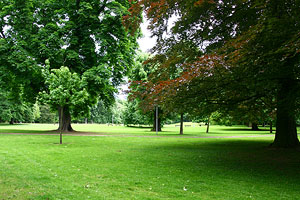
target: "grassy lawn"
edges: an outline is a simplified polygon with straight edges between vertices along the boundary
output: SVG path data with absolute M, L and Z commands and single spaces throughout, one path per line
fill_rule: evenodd
M 111 126 L 98 124 L 72 124 L 72 126 L 75 130 L 79 132 L 114 135 L 144 135 L 148 136 L 155 135 L 155 132 L 151 132 L 149 127 L 140 128 L 138 127 Z M 57 124 L 15 124 L 17 125 L 0 124 L 0 133 L 54 133 L 53 130 L 57 130 L 58 126 Z M 249 127 L 243 126 L 232 126 L 228 127 L 224 126 L 210 126 L 209 136 L 233 135 L 262 135 L 269 134 L 268 127 L 261 127 L 261 131 L 252 131 Z M 198 124 L 186 123 L 184 125 L 190 125 L 190 127 L 184 127 L 184 136 L 207 136 L 206 131 L 206 126 L 199 126 Z M 164 131 L 158 133 L 161 136 L 179 136 L 179 127 L 174 125 L 165 125 L 162 130 Z
M 58 145 L 58 136 L 50 135 L 12 135 L 0 134 L 0 199 L 114 199 L 267 199 L 300 199 L 300 151 L 283 149 L 277 150 L 266 148 L 272 141 L 273 137 L 253 138 L 191 138 L 169 137 L 156 138 L 134 137 L 84 137 L 64 135 L 64 145 Z M 211 127 L 218 135 L 249 134 L 247 130 L 242 132 L 241 127 Z M 134 128 L 125 130 L 121 133 L 115 132 L 110 134 L 131 134 L 148 135 L 148 129 L 141 129 Z M 30 127 L 30 131 L 34 130 L 34 125 L 18 125 L 14 130 Z M 192 130 L 194 127 L 187 127 L 187 134 L 193 135 L 202 134 Z M 178 126 L 172 133 L 173 128 L 169 127 L 167 134 L 176 134 Z M 3 125 L 0 131 L 9 129 Z M 44 131 L 48 130 L 48 125 L 44 125 Z M 80 130 L 81 125 L 73 127 Z M 95 128 L 91 125 L 90 130 Z

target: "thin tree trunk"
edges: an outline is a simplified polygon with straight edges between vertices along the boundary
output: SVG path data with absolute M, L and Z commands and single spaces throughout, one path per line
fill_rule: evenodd
M 13 125 L 14 123 L 14 119 L 12 117 L 9 123 L 9 124 Z
M 207 126 L 206 133 L 209 133 L 210 121 L 210 115 L 208 118 Z
M 62 106 L 59 110 L 60 116 L 63 116 L 63 108 Z M 62 129 L 60 129 L 60 144 L 62 144 Z M 60 124 L 62 125 L 62 117 L 58 120 L 60 120 Z M 62 126 L 61 125 L 61 127 L 62 127 Z
M 295 95 L 297 91 L 295 91 L 294 85 L 295 85 L 293 81 L 290 81 L 286 80 L 281 83 L 281 87 L 278 89 L 277 104 L 277 113 L 276 128 L 275 139 L 271 146 L 276 147 L 290 148 L 300 146 L 300 145 L 297 134 L 295 115 L 295 107 L 296 99 Z
M 274 132 L 273 131 L 273 125 L 271 121 L 270 123 L 270 133 Z
M 181 113 L 180 118 L 180 135 L 183 135 L 183 113 Z
M 259 130 L 257 123 L 254 123 L 253 121 L 252 126 L 252 130 L 257 131 Z
M 60 130 L 64 132 L 70 132 L 74 131 L 71 125 L 71 115 L 69 111 L 68 107 L 63 107 L 61 113 L 61 108 L 57 109 L 59 110 L 59 126 L 58 130 Z
M 161 114 L 161 110 L 159 109 L 158 109 L 158 132 L 161 132 L 161 116 L 160 118 Z M 153 127 L 151 131 L 156 131 L 156 114 L 155 109 L 153 113 L 154 113 Z

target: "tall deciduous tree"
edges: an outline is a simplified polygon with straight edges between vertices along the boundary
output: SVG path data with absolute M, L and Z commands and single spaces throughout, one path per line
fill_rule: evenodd
M 71 73 L 75 73 L 82 77 L 84 73 L 87 84 L 86 89 L 89 95 L 90 103 L 96 103 L 98 97 L 102 100 L 107 102 L 111 101 L 116 87 L 127 73 L 133 62 L 136 46 L 136 38 L 138 34 L 129 34 L 130 28 L 126 30 L 123 25 L 123 16 L 128 14 L 129 2 L 121 0 L 73 0 L 62 1 L 56 0 L 33 0 L 25 1 L 5 0 L 0 2 L 0 49 L 1 53 L 0 64 L 15 77 L 16 83 L 23 85 L 24 90 L 29 90 L 25 92 L 32 101 L 44 85 L 41 70 L 43 67 L 46 59 L 49 59 L 52 69 L 57 69 L 63 66 L 68 66 Z M 70 115 L 70 108 L 64 107 L 62 117 L 64 125 L 60 127 L 67 131 L 72 131 L 69 117 Z
M 175 66 L 184 69 L 178 78 L 169 78 L 166 83 L 175 85 L 184 85 L 188 88 L 190 97 L 195 101 L 213 104 L 228 108 L 234 107 L 238 104 L 254 103 L 262 99 L 275 100 L 276 104 L 276 136 L 272 145 L 276 147 L 294 147 L 299 145 L 296 128 L 295 117 L 299 107 L 300 87 L 299 83 L 300 71 L 299 65 L 300 59 L 300 26 L 299 22 L 300 14 L 300 0 L 277 0 L 261 1 L 253 0 L 249 1 L 239 0 L 235 1 L 229 0 L 222 1 L 208 0 L 194 0 L 190 1 L 174 0 L 141 0 L 132 2 L 131 14 L 124 19 L 135 24 L 139 23 L 138 13 L 144 9 L 150 22 L 150 28 L 153 35 L 157 37 L 157 44 L 153 49 L 157 54 L 157 58 L 171 53 L 167 52 L 176 52 L 178 44 L 183 44 L 187 41 L 203 52 L 203 56 L 194 57 L 193 61 L 178 62 L 179 66 L 168 64 L 175 60 L 171 56 L 163 62 L 159 71 L 163 72 Z M 168 20 L 174 20 L 173 28 L 168 27 Z M 188 59 L 191 53 L 187 52 L 181 55 Z
M 86 89 L 87 83 L 85 77 L 80 78 L 80 76 L 76 73 L 71 73 L 67 67 L 62 67 L 59 69 L 52 69 L 50 73 L 49 68 L 49 62 L 46 66 L 46 69 L 42 71 L 46 79 L 45 83 L 48 88 L 40 93 L 41 101 L 51 106 L 53 110 L 58 109 L 60 118 L 59 125 L 59 130 L 67 130 L 72 131 L 71 122 L 71 113 L 76 117 L 78 116 L 87 115 L 90 102 L 88 101 L 90 100 L 89 95 Z

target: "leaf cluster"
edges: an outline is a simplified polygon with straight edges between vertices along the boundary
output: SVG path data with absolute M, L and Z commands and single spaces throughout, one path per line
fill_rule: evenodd
M 89 99 L 89 94 L 86 89 L 87 83 L 84 77 L 82 78 L 76 73 L 71 73 L 68 67 L 64 67 L 64 66 L 59 69 L 53 69 L 49 72 L 49 64 L 48 67 L 43 71 L 46 80 L 45 83 L 48 89 L 40 92 L 40 100 L 46 104 L 51 105 L 52 109 L 56 110 L 59 108 L 68 107 L 72 112 L 75 116 L 82 115 L 88 111 Z

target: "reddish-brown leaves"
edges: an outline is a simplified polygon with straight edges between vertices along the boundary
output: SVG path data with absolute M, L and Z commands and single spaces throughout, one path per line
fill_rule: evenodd
M 183 71 L 180 76 L 174 79 L 168 79 L 156 81 L 153 79 L 151 79 L 146 82 L 138 81 L 132 82 L 130 88 L 131 88 L 132 98 L 139 98 L 141 101 L 141 108 L 146 112 L 154 109 L 154 105 L 160 105 L 166 107 L 171 106 L 166 104 L 176 100 L 178 92 L 184 91 L 193 81 L 198 80 L 204 80 L 210 78 L 214 74 L 223 72 L 229 70 L 225 67 L 227 66 L 222 56 L 214 54 L 199 57 L 196 62 L 190 63 L 186 63 L 181 67 L 183 67 Z M 164 65 L 160 66 L 165 68 L 169 67 L 166 62 Z M 134 89 L 139 88 L 138 91 Z

